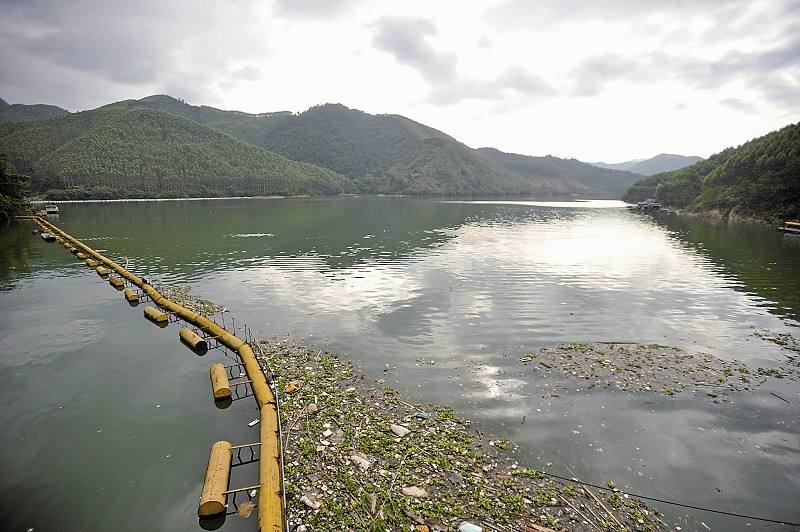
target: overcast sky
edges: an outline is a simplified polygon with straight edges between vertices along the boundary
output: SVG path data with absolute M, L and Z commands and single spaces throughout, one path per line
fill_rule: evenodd
M 192 103 L 253 112 L 285 110 L 302 111 L 318 103 L 337 102 L 373 113 L 401 114 L 441 130 L 474 147 L 493 146 L 506 151 L 611 162 L 646 157 L 665 152 L 704 156 L 800 120 L 800 0 L 607 0 L 389 1 L 365 0 L 235 0 L 131 1 L 120 3 L 103 0 L 0 0 L 0 96 L 10 103 L 52 103 L 76 112 L 118 100 L 164 92 Z

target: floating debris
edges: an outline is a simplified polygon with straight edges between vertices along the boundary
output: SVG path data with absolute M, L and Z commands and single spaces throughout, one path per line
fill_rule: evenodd
M 705 353 L 689 354 L 677 348 L 654 344 L 572 343 L 551 347 L 547 347 L 521 357 L 519 361 L 525 365 L 536 364 L 572 380 L 579 379 L 587 383 L 586 388 L 612 389 L 627 392 L 652 392 L 670 396 L 686 391 L 692 391 L 698 396 L 705 396 L 715 400 L 729 401 L 729 393 L 755 389 L 770 378 L 786 378 L 796 380 L 800 377 L 798 368 L 787 366 L 768 368 L 754 368 L 736 360 L 730 361 Z
M 258 345 L 264 367 L 273 369 L 282 412 L 287 510 L 290 523 L 312 530 L 410 530 L 439 532 L 456 530 L 466 523 L 466 531 L 553 530 L 565 529 L 606 530 L 606 523 L 621 523 L 630 530 L 665 530 L 665 525 L 642 502 L 617 491 L 589 496 L 578 484 L 560 481 L 523 466 L 514 459 L 515 446 L 504 438 L 477 435 L 469 422 L 458 418 L 450 408 L 429 404 L 412 404 L 393 388 L 374 386 L 352 363 L 338 359 L 337 355 L 289 343 L 261 341 Z M 290 395 L 284 392 L 288 383 L 302 378 L 304 385 Z M 315 415 L 309 415 L 309 405 L 316 405 Z M 400 438 L 395 428 L 408 430 Z M 332 432 L 328 439 L 320 440 L 327 431 Z M 415 415 L 426 411 L 428 417 Z

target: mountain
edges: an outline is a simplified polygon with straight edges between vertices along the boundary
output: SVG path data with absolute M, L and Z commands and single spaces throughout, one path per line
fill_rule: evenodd
M 648 176 L 663 172 L 675 170 L 688 166 L 702 160 L 702 157 L 692 156 L 686 156 L 663 153 L 648 159 L 639 159 L 618 163 L 607 163 L 599 162 L 590 164 L 603 168 L 628 171 L 636 174 Z
M 352 178 L 358 191 L 376 193 L 434 194 L 532 194 L 549 196 L 567 194 L 617 199 L 637 177 L 629 174 L 612 175 L 575 160 L 563 160 L 552 157 L 538 158 L 541 164 L 528 164 L 520 168 L 498 158 L 496 154 L 470 148 L 447 134 L 398 115 L 373 115 L 338 104 L 319 105 L 299 114 L 287 112 L 251 114 L 190 105 L 165 95 L 157 95 L 138 100 L 130 100 L 112 105 L 141 106 L 168 111 L 196 120 L 243 140 L 293 159 L 321 165 Z M 510 158 L 523 156 L 506 155 Z
M 551 156 L 537 157 L 507 153 L 491 148 L 481 148 L 477 150 L 485 157 L 511 172 L 534 179 L 538 178 L 554 190 L 566 194 L 579 194 L 585 197 L 602 198 L 619 198 L 640 176 L 632 173 L 608 169 L 600 169 L 574 159 L 562 159 Z
M 686 156 L 662 153 L 651 158 L 638 162 L 628 169 L 628 171 L 642 175 L 648 176 L 664 172 L 675 170 L 689 166 L 703 160 L 700 156 Z
M 0 152 L 7 153 L 16 170 L 32 175 L 32 191 L 43 192 L 52 199 L 106 197 L 170 197 L 309 193 L 332 194 L 347 191 L 351 185 L 346 178 L 328 169 L 294 161 L 241 141 L 219 131 L 174 114 L 152 109 L 107 106 L 98 109 L 40 121 L 0 138 Z
M 619 163 L 614 163 L 596 162 L 588 163 L 594 166 L 607 169 L 623 171 L 628 171 L 634 166 L 639 163 L 643 161 L 643 159 L 636 159 L 628 161 Z
M 683 208 L 702 213 L 718 213 L 725 216 L 760 219 L 766 221 L 773 221 L 800 216 L 800 122 L 752 140 L 738 147 L 731 147 L 691 166 L 645 178 L 631 186 L 623 199 L 631 202 L 640 201 L 646 198 L 656 198 L 668 206 Z
M 0 98 L 0 122 L 24 122 L 41 120 L 68 115 L 69 111 L 53 105 L 37 104 L 30 105 L 20 104 L 9 104 Z
M 35 172 L 34 189 L 40 189 L 45 177 L 61 179 L 68 175 L 99 176 L 91 194 L 99 194 L 99 187 L 114 187 L 113 181 L 105 182 L 106 177 L 127 176 L 126 186 L 158 176 L 160 170 L 172 176 L 182 175 L 180 169 L 186 158 L 180 134 L 170 137 L 171 146 L 159 151 L 160 131 L 149 121 L 133 135 L 119 119 L 120 113 L 133 113 L 134 120 L 143 120 L 150 113 L 160 113 L 184 120 L 180 129 L 191 130 L 188 142 L 203 129 L 209 143 L 208 153 L 220 157 L 215 167 L 218 175 L 225 175 L 223 168 L 230 167 L 243 172 L 224 149 L 209 147 L 224 138 L 228 142 L 235 138 L 264 154 L 276 154 L 292 160 L 326 168 L 336 179 L 337 186 L 327 187 L 318 182 L 313 188 L 272 187 L 268 190 L 297 190 L 318 193 L 328 190 L 379 193 L 468 195 L 491 194 L 566 195 L 601 198 L 618 198 L 639 176 L 597 168 L 575 160 L 507 154 L 491 149 L 473 149 L 442 132 L 398 115 L 373 115 L 337 104 L 318 105 L 302 113 L 280 112 L 254 114 L 192 105 L 166 95 L 153 95 L 145 98 L 112 103 L 92 111 L 61 117 L 61 121 L 49 123 L 47 136 L 32 130 L 39 127 L 39 122 L 0 123 L 0 150 L 9 149 L 13 164 L 20 170 Z M 99 134 L 114 138 L 131 134 L 128 144 L 88 145 L 87 128 L 103 128 Z M 148 163 L 132 162 L 127 154 L 142 149 Z M 63 164 L 68 150 L 82 150 L 81 158 L 73 154 L 69 167 Z M 157 194 L 180 194 L 179 186 L 158 190 Z M 204 189 L 186 185 L 186 194 L 205 194 Z M 99 155 L 114 163 L 114 172 L 110 173 L 110 162 L 100 164 Z M 205 188 L 222 193 L 220 188 L 206 182 Z M 208 175 L 193 162 L 190 167 L 204 176 Z M 157 156 L 177 158 L 157 164 Z M 69 181 L 51 184 L 57 189 L 68 186 Z M 136 189 L 145 194 L 152 186 L 143 186 Z M 249 193 L 262 193 L 264 186 L 259 186 Z M 68 120 L 82 114 L 81 120 Z M 141 174 L 142 163 L 147 173 Z M 105 120 L 113 121 L 106 128 Z

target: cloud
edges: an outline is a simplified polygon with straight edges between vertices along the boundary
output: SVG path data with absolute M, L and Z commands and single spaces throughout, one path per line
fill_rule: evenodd
M 389 53 L 400 63 L 411 67 L 419 71 L 426 80 L 433 84 L 448 83 L 455 80 L 457 60 L 456 55 L 437 51 L 428 39 L 436 34 L 436 28 L 433 22 L 424 19 L 407 17 L 383 17 L 375 23 L 376 32 L 373 43 L 376 48 Z
M 437 34 L 436 25 L 427 19 L 404 17 L 383 17 L 375 23 L 376 33 L 372 42 L 376 49 L 390 53 L 396 61 L 417 70 L 431 87 L 430 101 L 440 105 L 450 105 L 466 99 L 491 100 L 502 100 L 510 96 L 532 96 L 552 93 L 550 86 L 541 79 L 528 73 L 522 68 L 517 66 L 508 68 L 493 78 L 483 79 L 460 76 L 457 70 L 458 60 L 455 54 L 437 50 L 432 41 Z
M 49 96 L 49 102 L 80 109 L 132 96 L 180 90 L 180 96 L 213 101 L 218 96 L 220 84 L 230 75 L 229 58 L 234 55 L 237 65 L 249 65 L 249 59 L 267 52 L 263 28 L 255 25 L 254 3 L 207 4 L 202 10 L 196 1 L 182 0 L 166 3 L 144 0 L 118 7 L 99 0 L 79 0 L 67 3 L 32 0 L 23 1 L 11 0 L 4 7 L 4 15 L 0 21 L 0 58 L 7 74 L 0 82 L 0 90 L 19 101 L 28 96 L 25 91 L 33 89 Z M 239 80 L 258 79 L 257 70 L 243 66 L 234 77 Z M 105 94 L 98 100 L 97 93 Z
M 743 100 L 736 98 L 726 98 L 722 100 L 719 103 L 733 110 L 741 112 L 750 113 L 755 112 L 755 107 L 751 104 Z
M 765 101 L 778 107 L 797 110 L 797 96 L 800 92 L 800 39 L 796 39 L 775 46 L 769 49 L 747 52 L 734 51 L 728 52 L 716 59 L 701 59 L 658 52 L 637 56 L 624 57 L 618 54 L 606 54 L 588 57 L 567 76 L 572 86 L 572 94 L 579 96 L 595 96 L 602 92 L 608 84 L 617 81 L 637 82 L 646 85 L 656 84 L 665 80 L 671 80 L 699 90 L 717 91 L 730 84 L 737 82 L 760 94 Z M 743 107 L 731 101 L 723 102 L 726 106 L 741 111 Z
M 240 79 L 246 81 L 256 81 L 262 78 L 262 72 L 258 68 L 251 64 L 249 64 L 237 69 L 232 72 L 231 76 L 236 79 Z
M 605 54 L 587 58 L 577 67 L 570 74 L 574 87 L 569 91 L 576 96 L 589 97 L 599 94 L 607 84 L 617 80 L 629 77 L 635 73 L 638 65 L 635 61 L 617 54 Z
M 353 3 L 353 0 L 275 0 L 274 5 L 275 13 L 279 16 L 287 18 L 316 19 L 326 19 L 339 16 L 347 12 L 350 7 Z
M 543 24 L 564 23 L 586 20 L 602 20 L 608 22 L 617 22 L 629 20 L 638 20 L 646 16 L 670 14 L 686 18 L 695 13 L 714 13 L 727 15 L 723 20 L 731 21 L 731 16 L 743 11 L 742 6 L 747 4 L 748 0 L 668 0 L 656 2 L 649 0 L 608 0 L 600 2 L 595 0 L 545 0 L 533 2 L 526 0 L 509 0 L 487 10 L 486 19 L 495 25 L 510 29 L 523 30 L 539 27 Z

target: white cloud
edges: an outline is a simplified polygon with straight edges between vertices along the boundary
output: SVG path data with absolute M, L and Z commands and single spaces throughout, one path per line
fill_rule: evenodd
M 166 3 L 144 0 L 127 3 L 123 9 L 99 0 L 79 0 L 67 4 L 50 0 L 6 0 L 0 26 L 0 96 L 12 103 L 48 102 L 75 110 L 96 107 L 110 101 L 167 92 L 196 103 L 255 112 L 282 110 L 301 111 L 318 103 L 337 102 L 373 113 L 398 113 L 445 131 L 472 146 L 491 146 L 520 153 L 572 156 L 585 160 L 622 160 L 667 152 L 708 154 L 798 120 L 800 112 L 800 1 L 673 0 L 656 4 L 643 0 L 570 0 L 533 2 L 499 0 L 481 5 L 450 0 L 440 2 L 365 0 L 236 1 L 184 0 Z

